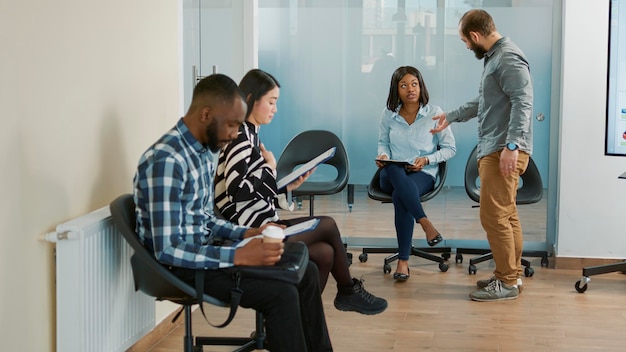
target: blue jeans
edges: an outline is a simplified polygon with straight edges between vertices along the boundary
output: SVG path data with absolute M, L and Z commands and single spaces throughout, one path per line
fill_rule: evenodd
M 423 172 L 407 172 L 403 166 L 391 164 L 384 167 L 380 174 L 380 186 L 383 192 L 391 194 L 395 212 L 394 221 L 398 243 L 400 260 L 408 260 L 410 254 L 412 242 L 412 236 L 414 228 L 414 223 L 427 216 L 426 215 L 421 204 L 420 197 L 434 189 L 435 180 L 430 175 Z

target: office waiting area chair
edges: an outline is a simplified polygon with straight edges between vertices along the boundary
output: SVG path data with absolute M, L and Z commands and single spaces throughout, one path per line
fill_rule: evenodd
M 621 272 L 626 275 L 626 261 L 621 261 L 614 263 L 585 267 L 582 270 L 582 278 L 575 283 L 575 288 L 578 293 L 583 293 L 588 289 L 588 284 L 591 280 L 590 276 L 608 273 L 615 272 Z
M 136 289 L 158 300 L 166 300 L 182 305 L 181 311 L 184 315 L 184 325 L 185 329 L 184 342 L 184 352 L 201 352 L 204 345 L 241 346 L 234 351 L 251 351 L 265 348 L 265 333 L 262 314 L 256 311 L 256 325 L 255 330 L 250 337 L 198 337 L 194 338 L 192 332 L 191 307 L 198 302 L 196 288 L 189 285 L 173 274 L 163 265 L 157 261 L 154 257 L 141 243 L 135 229 L 136 224 L 135 205 L 131 194 L 126 194 L 118 197 L 110 205 L 112 218 L 118 230 L 133 249 L 134 253 L 131 258 L 131 265 Z M 230 307 L 230 302 L 224 302 L 204 293 L 203 301 L 216 306 L 225 307 Z
M 322 164 L 330 166 L 337 172 L 334 179 L 318 181 L 307 180 L 299 187 L 292 191 L 292 195 L 297 198 L 298 208 L 301 208 L 302 201 L 302 197 L 309 197 L 309 216 L 314 217 L 314 202 L 315 196 L 322 195 L 330 195 L 342 192 L 348 183 L 349 177 L 349 161 L 346 149 L 341 140 L 337 135 L 330 131 L 324 130 L 307 130 L 298 134 L 289 141 L 280 156 L 277 162 L 277 179 L 289 174 L 299 166 L 304 164 L 315 158 L 332 147 L 336 147 L 335 155 Z M 349 187 L 348 203 L 350 210 L 353 202 L 353 187 Z M 349 266 L 352 262 L 352 253 L 346 252 Z
M 538 203 L 543 198 L 543 186 L 539 171 L 534 161 L 530 157 L 527 169 L 521 176 L 520 187 L 517 192 L 516 205 Z M 467 194 L 470 199 L 478 203 L 480 202 L 480 182 L 477 161 L 477 146 L 475 146 L 468 158 L 465 170 L 464 186 Z M 480 256 L 470 259 L 469 263 L 468 272 L 471 275 L 476 274 L 477 270 L 476 264 L 493 259 L 492 253 L 488 250 L 483 249 L 463 248 L 457 248 L 455 259 L 456 263 L 462 263 L 463 259 L 462 254 L 478 254 Z M 547 251 L 523 251 L 523 256 L 530 257 L 541 257 L 541 265 L 548 267 L 548 260 Z M 526 277 L 530 277 L 534 275 L 534 270 L 528 260 L 522 258 L 522 264 L 525 268 L 524 273 Z
M 440 271 L 445 272 L 449 269 L 449 265 L 445 262 L 451 257 L 451 247 L 418 248 L 412 246 L 410 255 L 420 257 L 438 263 Z M 398 248 L 380 247 L 364 247 L 359 257 L 360 262 L 366 262 L 368 259 L 368 253 L 394 253 L 384 259 L 383 271 L 386 275 L 391 272 L 391 267 L 390 263 L 398 259 Z M 380 173 L 383 168 L 379 168 L 374 175 L 367 188 L 369 198 L 385 203 L 391 203 L 393 199 L 391 195 L 382 191 L 380 187 Z M 447 174 L 447 162 L 438 163 L 438 173 L 434 188 L 429 192 L 420 197 L 420 202 L 425 202 L 433 198 L 442 190 Z M 430 253 L 441 253 L 441 256 L 437 256 Z

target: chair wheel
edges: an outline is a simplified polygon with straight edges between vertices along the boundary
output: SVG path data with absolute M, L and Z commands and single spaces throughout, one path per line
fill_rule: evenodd
M 477 269 L 475 265 L 471 264 L 470 264 L 468 268 L 468 271 L 469 275 L 475 275 L 477 271 Z
M 459 264 L 463 262 L 463 255 L 459 253 L 457 253 L 455 257 L 455 263 Z
M 582 287 L 580 286 L 581 282 L 580 280 L 575 283 L 575 287 L 576 291 L 580 293 L 584 293 L 587 289 L 588 287 L 589 286 L 585 283 Z
M 544 267 L 548 267 L 549 263 L 548 257 L 547 256 L 543 256 L 545 257 L 542 257 L 541 262 L 541 266 Z
M 451 256 L 451 253 L 449 252 L 445 252 L 441 254 L 441 256 L 444 260 L 448 261 Z
M 367 253 L 363 253 L 359 255 L 359 260 L 362 264 L 363 263 L 367 262 L 368 258 L 368 254 Z
M 440 271 L 445 272 L 449 269 L 449 265 L 444 263 L 440 263 L 439 266 Z
M 384 274 L 389 274 L 391 271 L 391 265 L 387 264 L 386 263 L 383 267 L 383 270 Z
M 534 269 L 530 267 L 526 267 L 524 270 L 525 276 L 528 277 L 532 277 L 534 274 Z

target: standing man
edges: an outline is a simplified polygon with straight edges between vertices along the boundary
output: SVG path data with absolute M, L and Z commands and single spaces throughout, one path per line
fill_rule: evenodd
M 235 138 L 246 114 L 247 107 L 243 96 L 236 83 L 226 75 L 214 74 L 201 80 L 194 89 L 190 108 L 182 119 L 142 155 L 134 179 L 134 197 L 136 208 L 138 233 L 142 242 L 155 256 L 158 261 L 169 267 L 174 274 L 195 287 L 195 270 L 204 270 L 204 292 L 224 301 L 230 301 L 231 289 L 236 286 L 235 278 L 228 271 L 220 270 L 235 265 L 275 265 L 283 252 L 284 243 L 266 243 L 257 238 L 242 246 L 237 246 L 240 240 L 259 234 L 263 228 L 248 228 L 217 219 L 213 212 L 213 187 L 217 152 Z M 241 278 L 238 287 L 243 291 L 240 302 L 241 306 L 254 309 L 264 314 L 268 343 L 274 351 L 332 351 L 323 310 L 317 265 L 309 261 L 305 275 L 298 285 L 263 279 Z M 221 245 L 225 240 L 233 241 L 233 245 Z
M 480 219 L 487 236 L 496 266 L 491 279 L 477 281 L 478 289 L 469 294 L 471 299 L 477 301 L 492 301 L 516 299 L 521 291 L 521 276 L 523 272 L 521 262 L 523 245 L 522 230 L 516 206 L 516 199 L 519 177 L 526 170 L 532 150 L 532 119 L 533 91 L 528 62 L 523 53 L 510 39 L 499 34 L 491 16 L 484 10 L 475 9 L 464 13 L 459 22 L 459 34 L 466 47 L 474 52 L 477 59 L 484 60 L 484 68 L 481 79 L 478 97 L 455 110 L 432 117 L 440 122 L 431 133 L 438 133 L 453 122 L 462 122 L 478 117 L 478 164 L 481 183 L 480 196 Z

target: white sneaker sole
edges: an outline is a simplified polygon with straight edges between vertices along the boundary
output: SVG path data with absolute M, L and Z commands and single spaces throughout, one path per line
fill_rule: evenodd
M 517 299 L 519 295 L 511 297 L 506 297 L 494 299 L 485 299 L 472 297 L 470 294 L 470 298 L 474 301 L 483 302 L 490 302 L 499 301 L 512 300 Z

